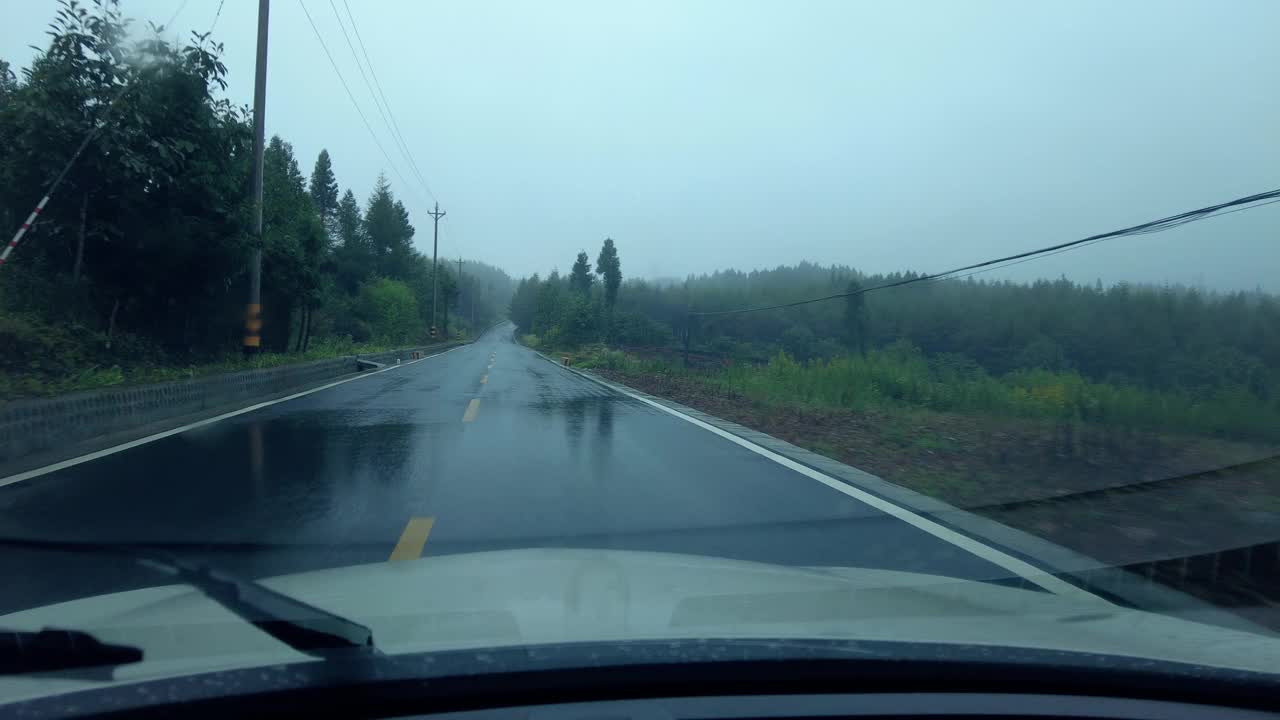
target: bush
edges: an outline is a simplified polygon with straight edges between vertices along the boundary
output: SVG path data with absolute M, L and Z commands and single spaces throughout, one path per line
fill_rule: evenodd
M 782 346 L 788 355 L 803 360 L 811 359 L 814 355 L 814 347 L 816 340 L 814 333 L 806 326 L 791 326 L 783 332 L 781 340 Z
M 94 363 L 102 344 L 102 338 L 82 327 L 50 324 L 32 314 L 0 315 L 0 371 L 20 375 L 28 375 L 37 380 L 70 376 L 86 366 Z
M 549 349 L 559 347 L 562 341 L 562 333 L 558 327 L 552 327 L 545 330 L 539 337 L 539 348 Z
M 673 335 L 670 327 L 652 320 L 646 316 L 632 312 L 618 312 L 614 319 L 614 339 L 617 344 L 629 346 L 661 346 L 669 344 L 672 340 Z
M 574 297 L 570 301 L 558 328 L 562 338 L 563 343 L 569 347 L 577 347 L 585 343 L 593 341 L 597 338 L 597 326 L 595 314 L 591 303 L 586 298 Z
M 424 334 L 414 294 L 408 284 L 387 278 L 380 278 L 366 283 L 359 288 L 358 315 L 369 325 L 371 337 L 383 343 L 407 343 L 419 338 Z

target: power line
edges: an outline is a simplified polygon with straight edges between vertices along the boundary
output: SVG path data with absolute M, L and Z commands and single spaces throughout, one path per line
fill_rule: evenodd
M 183 0 L 163 27 L 168 30 L 176 20 L 176 19 L 182 12 L 190 0 Z
M 1075 246 L 1058 250 L 1041 255 L 1030 257 L 1006 264 L 977 270 L 960 275 L 951 276 L 941 279 L 962 279 L 994 270 L 1001 269 L 1081 248 L 1100 242 L 1111 238 L 1102 238 Z M 1195 220 L 1204 220 L 1253 209 L 1272 204 L 1280 203 L 1280 198 L 1267 201 L 1214 213 L 1197 218 Z M 1140 231 L 1132 233 L 1130 235 L 1140 235 L 1151 234 L 1178 227 L 1194 220 L 1184 220 L 1166 227 Z
M 413 175 L 412 160 L 394 131 L 381 102 L 368 77 L 352 42 L 341 16 L 333 0 L 329 0 L 329 3 L 365 86 L 373 100 L 377 111 L 398 152 L 410 164 L 409 169 Z M 434 200 L 435 198 L 420 176 L 415 177 Z
M 963 277 L 1017 264 L 1043 256 L 1051 255 L 1119 237 L 1162 232 L 1192 222 L 1259 207 L 1280 201 L 1280 189 L 1277 189 L 1186 212 L 1122 229 L 1099 234 L 1076 240 L 976 263 L 929 275 L 923 275 L 843 293 L 773 305 L 750 308 L 717 311 L 689 312 L 688 316 L 715 316 L 739 314 L 786 308 L 852 296 L 917 283 L 947 279 L 967 271 L 974 271 Z
M 302 9 L 314 33 L 346 93 L 378 149 L 401 182 L 407 187 L 411 187 L 411 184 L 407 182 L 381 143 L 346 82 L 335 60 L 330 52 L 319 31 L 302 0 L 298 0 L 298 4 Z
M 343 1 L 351 26 L 363 55 L 371 77 L 388 115 L 395 135 L 399 142 L 408 160 L 412 170 L 433 200 L 438 200 L 419 168 L 410 150 L 380 83 L 373 67 L 352 12 L 347 1 Z
M 221 14 L 225 0 L 220 0 L 215 15 L 215 17 L 209 28 L 208 33 L 212 33 L 217 24 Z

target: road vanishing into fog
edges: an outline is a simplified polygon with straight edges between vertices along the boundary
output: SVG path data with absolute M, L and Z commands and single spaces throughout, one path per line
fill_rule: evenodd
M 979 579 L 1009 579 L 1009 571 L 686 420 L 555 365 L 512 340 L 513 326 L 504 323 L 469 345 L 0 488 L 0 535 L 110 543 L 153 543 L 247 577 L 262 577 L 358 563 L 404 561 L 444 554 L 531 547 L 609 548 L 686 553 L 795 565 L 874 567 Z M 167 582 L 165 578 L 122 559 L 0 548 L 0 613 L 77 597 Z

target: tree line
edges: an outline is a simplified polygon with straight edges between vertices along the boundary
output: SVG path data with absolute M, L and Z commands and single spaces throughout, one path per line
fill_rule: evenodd
M 85 8 L 74 0 L 62 0 L 48 31 L 48 44 L 20 74 L 0 59 L 0 228 L 15 229 L 87 134 L 96 133 L 33 229 L 0 272 L 0 360 L 9 371 L 30 371 L 32 358 L 56 353 L 39 339 L 57 337 L 104 362 L 211 355 L 238 348 L 243 331 L 249 250 L 257 241 L 251 230 L 251 125 L 248 111 L 219 96 L 227 86 L 222 44 L 197 32 L 186 42 L 170 43 L 153 27 L 147 37 L 133 43 L 117 0 L 103 0 Z M 323 149 L 305 178 L 289 141 L 274 135 L 265 149 L 262 254 L 263 347 L 269 351 L 304 350 L 317 338 L 394 343 L 424 341 L 431 318 L 431 280 L 438 279 L 441 329 L 491 323 L 505 311 L 513 283 L 501 270 L 475 262 L 464 263 L 462 284 L 443 257 L 438 268 L 413 248 L 414 225 L 386 178 L 380 177 L 365 199 L 339 187 L 331 155 Z
M 931 282 L 782 309 L 689 319 L 689 313 L 756 307 L 839 293 L 917 276 L 910 273 L 866 274 L 849 267 L 805 263 L 751 272 L 727 270 L 674 282 L 628 281 L 622 284 L 612 311 L 645 331 L 637 334 L 614 333 L 615 344 L 676 347 L 686 327 L 690 327 L 692 350 L 746 363 L 764 363 L 781 352 L 798 361 L 822 361 L 906 344 L 934 361 L 957 369 L 978 368 L 995 376 L 1031 369 L 1076 373 L 1095 382 L 1185 393 L 1204 398 L 1240 394 L 1280 409 L 1280 299 L 1262 292 L 1216 292 L 1176 286 L 1104 285 L 1059 279 L 1022 283 L 972 278 Z M 535 320 L 528 327 L 538 333 L 538 316 L 547 313 L 540 302 L 522 314 Z M 549 290 L 536 295 L 538 301 L 561 297 Z M 581 339 L 571 332 L 563 339 Z
M 555 269 L 545 278 L 536 273 L 519 281 L 512 295 L 508 315 L 522 333 L 534 335 L 538 342 L 549 347 L 574 347 L 587 343 L 599 342 L 629 344 L 649 344 L 665 342 L 670 333 L 668 329 L 637 313 L 619 309 L 623 279 L 617 246 L 613 238 L 605 238 L 593 266 L 586 250 L 578 253 L 568 275 L 563 276 Z

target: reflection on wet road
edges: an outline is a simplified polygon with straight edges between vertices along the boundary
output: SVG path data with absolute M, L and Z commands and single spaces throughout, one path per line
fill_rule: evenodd
M 555 366 L 513 342 L 509 323 L 456 350 L 0 489 L 0 535 L 164 545 L 227 569 L 254 577 L 416 556 L 523 547 L 593 547 L 680 552 L 798 565 L 868 566 L 978 578 L 1006 577 L 1008 573 L 887 515 L 677 418 Z M 124 562 L 0 549 L 0 570 L 9 581 L 0 593 L 0 612 L 163 581 Z

